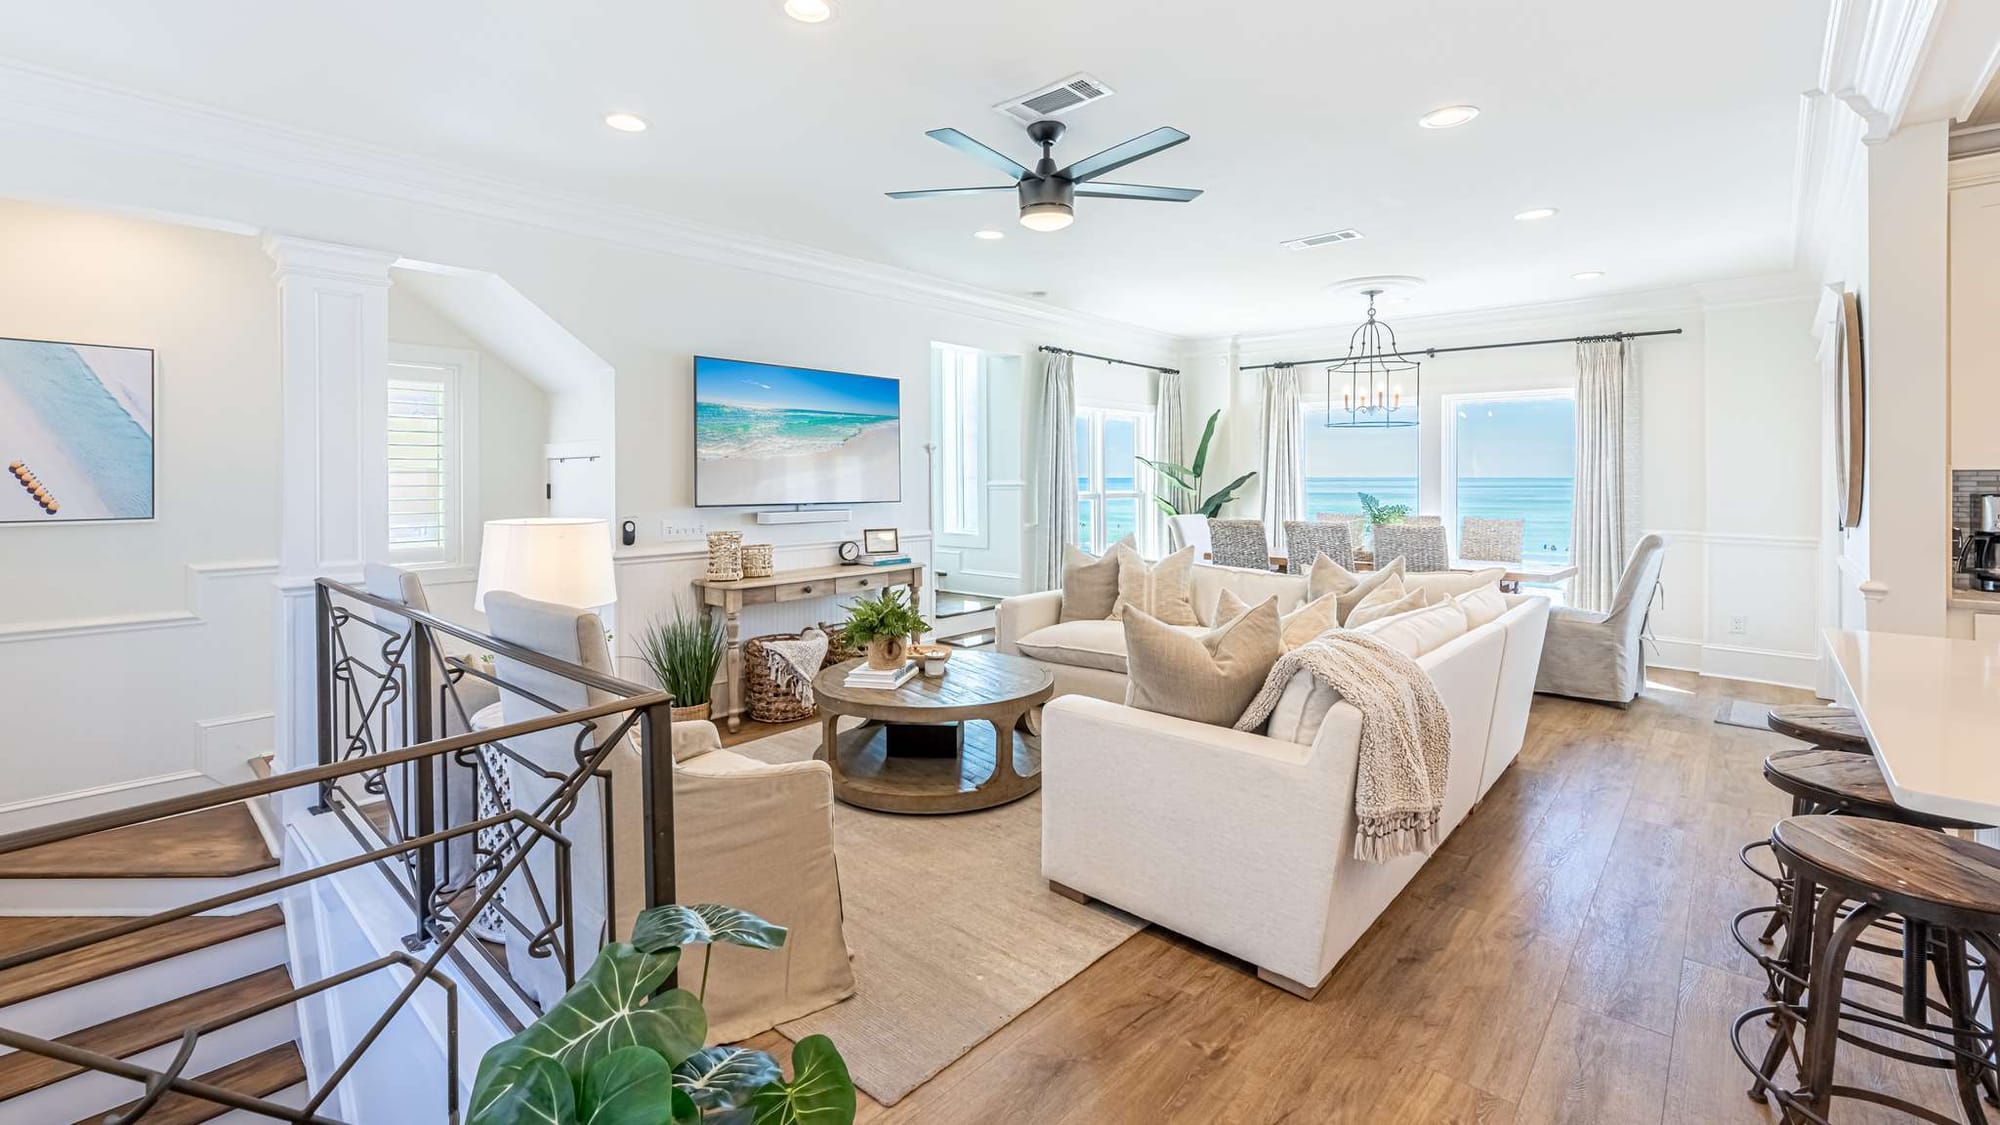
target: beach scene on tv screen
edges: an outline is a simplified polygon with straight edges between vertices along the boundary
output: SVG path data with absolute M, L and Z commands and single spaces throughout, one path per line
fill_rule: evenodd
M 154 514 L 153 353 L 144 349 L 0 338 L 0 466 L 0 523 L 49 523 L 152 518 Z
M 704 358 L 696 359 L 696 406 L 697 504 L 705 506 L 893 501 L 900 498 L 900 425 L 899 384 L 895 379 Z

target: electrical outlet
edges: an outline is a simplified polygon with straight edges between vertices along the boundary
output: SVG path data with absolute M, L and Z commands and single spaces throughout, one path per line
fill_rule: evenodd
M 1729 618 L 1728 632 L 1732 635 L 1745 635 L 1748 631 L 1748 617 L 1744 615 L 1734 615 Z
M 664 538 L 670 540 L 700 538 L 706 535 L 706 528 L 704 524 L 680 524 L 670 520 L 664 520 L 662 526 L 662 534 Z

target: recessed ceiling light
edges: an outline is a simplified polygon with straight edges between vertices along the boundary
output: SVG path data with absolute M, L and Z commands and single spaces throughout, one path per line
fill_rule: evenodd
M 786 0 L 784 10 L 790 17 L 801 22 L 818 23 L 827 20 L 831 14 L 831 9 L 826 0 Z
M 1466 104 L 1441 107 L 1425 114 L 1419 120 L 1420 127 L 1431 129 L 1446 129 L 1456 127 L 1469 122 L 1479 115 L 1480 111 L 1478 107 Z
M 990 241 L 1003 239 L 1005 236 L 1004 232 L 992 229 L 984 229 L 973 232 L 973 237 L 977 239 Z
M 1576 273 L 1572 275 L 1574 280 L 1583 281 L 1591 281 L 1599 279 L 1605 276 L 1604 271 L 1596 270 L 1589 270 Z
M 604 124 L 616 130 L 631 133 L 644 132 L 648 127 L 647 121 L 633 114 L 622 112 L 615 112 L 607 115 L 604 119 Z
M 1538 207 L 1519 212 L 1514 217 L 1516 221 L 1531 222 L 1551 218 L 1559 213 L 1557 208 L 1549 207 Z

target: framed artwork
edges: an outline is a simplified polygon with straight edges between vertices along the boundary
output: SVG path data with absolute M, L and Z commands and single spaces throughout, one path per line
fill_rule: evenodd
M 152 520 L 155 516 L 155 363 L 152 349 L 8 338 L 0 338 L 0 461 L 7 469 L 0 481 L 0 525 Z
M 896 554 L 899 550 L 899 534 L 897 529 L 863 529 L 863 549 L 867 554 Z
M 1840 414 L 1838 472 L 1840 519 L 1842 529 L 1855 528 L 1861 520 L 1865 478 L 1866 424 L 1865 366 L 1861 318 L 1858 294 L 1846 291 L 1842 296 L 1839 312 L 1839 385 L 1837 389 Z

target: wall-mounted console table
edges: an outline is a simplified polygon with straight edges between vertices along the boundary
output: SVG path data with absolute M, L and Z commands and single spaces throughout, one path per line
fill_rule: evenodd
M 851 594 L 869 593 L 896 586 L 908 586 L 913 604 L 919 604 L 923 569 L 922 563 L 903 566 L 861 566 L 843 565 L 775 571 L 771 576 L 727 581 L 696 579 L 694 583 L 708 612 L 721 615 L 728 646 L 725 659 L 728 700 L 728 730 L 739 730 L 743 708 L 742 652 L 739 637 L 739 618 L 743 606 L 797 601 Z

